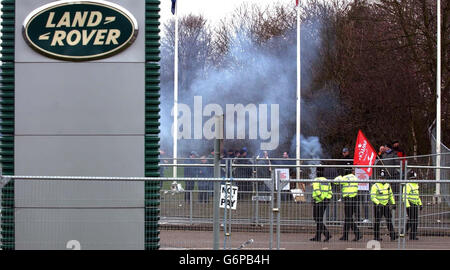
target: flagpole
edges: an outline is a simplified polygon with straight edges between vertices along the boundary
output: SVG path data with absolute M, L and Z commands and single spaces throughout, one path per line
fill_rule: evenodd
M 439 167 L 441 166 L 441 110 L 441 29 L 440 0 L 438 0 L 437 3 L 437 56 L 436 93 L 437 98 L 436 105 L 436 165 L 436 180 L 439 181 L 440 179 L 440 171 Z M 440 196 L 440 183 L 436 183 L 436 190 L 435 194 L 437 198 L 438 203 L 442 202 L 441 201 Z
M 173 170 L 173 177 L 177 177 L 177 152 L 178 130 L 178 25 L 177 6 L 178 2 L 175 2 L 175 24 L 174 57 L 174 102 L 173 123 L 174 121 L 173 128 L 173 165 L 174 163 Z
M 296 173 L 297 179 L 300 179 L 300 141 L 301 131 L 300 133 L 301 115 L 301 66 L 300 62 L 301 58 L 300 51 L 300 9 L 298 5 L 298 1 L 296 2 L 297 8 L 297 96 L 296 103 L 297 101 L 296 128 L 296 165 L 297 165 L 296 169 Z

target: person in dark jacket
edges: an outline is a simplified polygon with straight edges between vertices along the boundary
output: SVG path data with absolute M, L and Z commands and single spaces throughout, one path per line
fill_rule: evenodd
M 257 178 L 270 178 L 272 177 L 271 172 L 272 174 L 271 161 L 267 151 L 263 151 L 261 157 L 259 154 L 256 160 L 257 165 L 261 165 L 256 168 L 257 174 Z M 270 190 L 266 183 L 260 182 L 258 184 L 258 190 L 261 191 L 268 191 Z
M 214 184 L 212 181 L 199 181 L 198 184 L 198 188 L 199 192 L 198 197 L 199 202 L 204 203 L 208 203 L 213 194 L 213 190 Z M 208 166 L 198 167 L 198 177 L 201 178 L 212 178 L 214 174 L 214 167 Z M 208 162 L 206 158 L 206 156 L 202 156 L 200 162 L 200 163 L 205 165 L 208 164 L 212 164 L 212 162 Z
M 346 146 L 342 151 L 342 155 L 341 157 L 342 161 L 338 163 L 340 164 L 338 165 L 353 165 L 353 161 L 348 148 Z M 352 171 L 352 167 L 339 167 L 338 170 L 339 175 L 344 176 L 351 173 Z
M 400 148 L 400 145 L 398 140 L 394 140 L 392 144 L 392 150 L 395 151 L 398 157 L 406 157 L 406 153 Z
M 400 145 L 398 140 L 394 140 L 392 144 L 392 149 L 396 154 L 400 161 L 399 161 L 402 167 L 403 171 L 405 171 L 405 160 L 406 154 L 404 150 L 400 148 Z
M 385 152 L 382 156 L 383 161 L 382 159 L 384 165 L 400 165 L 400 161 L 396 152 L 392 149 L 392 145 L 390 144 L 386 144 L 385 147 Z M 395 168 L 387 168 L 384 170 L 386 174 L 387 172 L 387 179 L 399 180 L 400 176 L 400 174 L 399 169 Z M 396 197 L 395 199 L 398 201 L 397 197 L 399 193 L 400 189 L 400 184 L 398 183 L 392 183 L 391 186 L 393 192 Z
M 251 196 L 252 186 L 252 182 L 242 181 L 240 181 L 235 184 L 238 186 L 239 193 L 238 191 L 238 199 L 240 199 L 247 198 Z M 252 167 L 246 166 L 248 167 L 239 167 L 237 165 L 233 173 L 233 177 L 238 178 L 252 178 Z M 252 163 L 248 157 L 247 154 L 248 154 L 247 149 L 248 148 L 244 147 L 239 151 L 239 158 L 235 159 L 234 164 L 239 165 L 251 165 Z
M 294 160 L 289 160 L 290 158 L 288 152 L 283 152 L 283 153 L 282 157 L 287 160 L 282 160 L 278 163 L 280 164 L 283 165 L 295 166 L 296 165 L 296 161 Z M 290 175 L 297 170 L 296 169 L 295 167 L 294 167 L 286 167 L 289 168 Z
M 282 158 L 286 160 L 279 160 L 275 163 L 278 165 L 287 165 L 286 169 L 289 169 L 289 176 L 294 175 L 296 170 L 295 167 L 291 167 L 289 166 L 294 166 L 296 165 L 296 161 L 289 158 L 289 156 L 288 152 L 283 152 Z M 282 191 L 281 196 L 282 201 L 289 201 L 292 199 L 290 194 L 289 189 L 286 193 L 286 191 Z M 295 187 L 295 181 L 294 184 L 294 189 Z
M 185 202 L 189 202 L 191 198 L 190 196 L 192 190 L 193 191 L 195 187 L 195 181 L 191 180 L 187 181 L 185 181 Z M 193 178 L 198 177 L 198 168 L 190 166 L 188 166 L 184 168 L 184 177 L 189 178 Z M 193 159 L 198 157 L 198 154 L 194 151 L 193 151 L 189 154 L 190 159 L 186 161 L 186 164 L 197 164 L 197 160 Z

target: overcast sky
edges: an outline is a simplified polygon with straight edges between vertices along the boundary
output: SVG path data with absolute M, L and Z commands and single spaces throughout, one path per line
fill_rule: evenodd
M 271 3 L 281 2 L 282 3 L 295 3 L 295 0 L 177 0 L 178 10 L 178 15 L 181 16 L 191 13 L 198 15 L 200 14 L 205 16 L 211 24 L 215 24 L 225 17 L 231 14 L 233 11 L 235 9 L 244 3 L 253 4 L 257 4 L 262 6 L 266 6 Z M 161 16 L 161 24 L 163 24 L 167 21 L 174 17 L 171 12 L 171 0 L 161 0 L 160 8 L 161 10 L 160 14 Z
M 181 16 L 186 15 L 190 13 L 197 14 L 201 14 L 205 16 L 211 24 L 216 24 L 223 18 L 228 15 L 237 7 L 244 3 L 248 3 L 251 4 L 255 3 L 262 6 L 266 6 L 270 3 L 279 2 L 287 2 L 285 3 L 295 2 L 295 0 L 177 0 L 178 4 L 178 15 Z M 161 24 L 162 24 L 174 17 L 171 12 L 171 0 L 160 0 L 161 4 L 160 5 L 161 13 L 160 11 L 161 20 Z M 1 3 L 0 6 L 1 9 Z M 0 20 L 1 23 L 1 17 Z
M 201 14 L 201 15 L 205 16 L 212 25 L 216 24 L 222 19 L 229 15 L 238 7 L 244 3 L 253 4 L 257 4 L 262 6 L 266 6 L 269 4 L 278 2 L 285 3 L 295 2 L 295 0 L 177 0 L 178 10 L 178 15 L 181 16 L 186 15 L 192 13 L 197 15 Z M 160 7 L 161 25 L 169 20 L 174 17 L 171 12 L 171 0 L 160 0 Z M 1 3 L 0 6 L 1 9 Z M 0 20 L 1 23 L 1 17 Z

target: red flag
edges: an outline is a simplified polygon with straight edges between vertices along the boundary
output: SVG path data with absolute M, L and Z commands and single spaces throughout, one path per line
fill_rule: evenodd
M 296 0 L 296 6 L 298 6 L 299 0 Z
M 361 130 L 359 130 L 356 142 L 354 154 L 354 165 L 364 165 L 369 166 L 374 164 L 376 159 L 377 154 L 376 153 L 374 149 L 371 145 L 370 143 L 364 135 Z M 373 171 L 372 168 L 368 167 L 360 168 L 362 170 L 370 177 L 371 176 Z

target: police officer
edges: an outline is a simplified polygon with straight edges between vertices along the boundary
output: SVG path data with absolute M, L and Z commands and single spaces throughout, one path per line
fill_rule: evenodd
M 374 228 L 374 240 L 381 241 L 383 240 L 380 236 L 380 223 L 383 216 L 385 217 L 391 240 L 392 241 L 398 238 L 394 231 L 394 227 L 392 221 L 391 209 L 389 204 L 393 205 L 393 209 L 395 209 L 395 202 L 393 193 L 391 187 L 389 183 L 380 181 L 372 185 L 371 190 L 371 199 L 374 204 L 374 215 L 375 219 Z M 385 172 L 383 169 L 380 174 L 380 179 L 385 180 Z
M 362 239 L 362 235 L 359 230 L 352 216 L 355 214 L 355 207 L 357 200 L 358 185 L 357 178 L 354 174 L 352 170 L 347 169 L 343 172 L 348 173 L 343 176 L 340 175 L 335 178 L 338 182 L 335 183 L 342 185 L 342 195 L 344 203 L 344 217 L 343 236 L 338 240 L 348 241 L 348 234 L 351 228 L 355 234 L 353 241 L 358 241 Z
M 417 236 L 418 218 L 418 209 L 422 210 L 423 208 L 422 202 L 419 195 L 419 187 L 418 183 L 407 183 L 403 189 L 403 194 L 406 194 L 406 207 L 408 219 L 406 226 L 406 231 L 411 230 L 409 237 L 410 240 L 418 240 Z M 413 171 L 409 171 L 409 179 L 417 179 L 417 174 Z
M 321 236 L 323 233 L 325 237 L 324 242 L 328 242 L 331 237 L 330 233 L 325 225 L 323 221 L 324 213 L 330 202 L 332 195 L 331 185 L 323 175 L 323 167 L 318 167 L 316 171 L 316 176 L 315 181 L 312 185 L 313 189 L 312 198 L 313 196 L 313 217 L 316 223 L 316 233 L 314 238 L 310 239 L 312 241 L 321 241 Z

